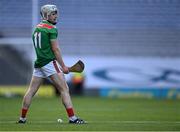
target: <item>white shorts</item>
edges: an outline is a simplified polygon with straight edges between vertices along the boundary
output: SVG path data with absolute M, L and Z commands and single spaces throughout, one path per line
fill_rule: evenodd
M 34 76 L 39 77 L 46 78 L 54 74 L 62 72 L 59 67 L 60 67 L 58 63 L 55 61 L 56 60 L 50 62 L 44 66 L 40 68 L 34 68 L 33 75 Z

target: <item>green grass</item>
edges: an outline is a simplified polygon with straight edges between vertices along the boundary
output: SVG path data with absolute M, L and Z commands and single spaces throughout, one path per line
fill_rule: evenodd
M 105 131 L 121 131 L 119 130 L 127 131 L 125 130 L 134 131 L 143 131 L 147 130 L 151 131 L 167 131 L 180 130 L 180 100 L 164 100 L 142 99 L 119 99 L 97 98 L 84 97 L 72 98 L 75 110 L 78 116 L 88 121 L 88 124 L 82 125 L 76 125 L 68 124 L 68 122 L 65 110 L 61 102 L 59 102 L 59 98 L 34 98 L 28 114 L 28 122 L 25 124 L 15 124 L 18 118 L 20 112 L 21 102 L 22 98 L 4 98 L 0 97 L 0 130 L 3 131 L 63 131 L 61 130 L 68 131 Z M 59 118 L 63 119 L 63 123 L 58 123 L 57 120 Z

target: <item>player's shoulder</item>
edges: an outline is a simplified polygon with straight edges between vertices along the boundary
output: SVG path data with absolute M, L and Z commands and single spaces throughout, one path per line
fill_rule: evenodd
M 36 28 L 45 29 L 51 32 L 53 31 L 57 31 L 57 29 L 55 25 L 53 25 L 46 21 L 43 21 L 37 25 Z
M 40 28 L 53 29 L 55 27 L 53 26 L 45 23 L 41 23 L 39 24 L 35 27 Z

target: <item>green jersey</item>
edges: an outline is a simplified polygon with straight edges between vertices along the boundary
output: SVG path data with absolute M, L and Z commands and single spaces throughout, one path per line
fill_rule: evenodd
M 36 54 L 36 58 L 34 66 L 35 68 L 39 68 L 42 67 L 47 64 L 51 61 L 55 59 L 55 56 L 51 48 L 51 40 L 56 40 L 58 35 L 58 33 L 56 27 L 47 21 L 45 20 L 44 20 L 39 24 L 37 25 L 32 35 L 33 42 Z

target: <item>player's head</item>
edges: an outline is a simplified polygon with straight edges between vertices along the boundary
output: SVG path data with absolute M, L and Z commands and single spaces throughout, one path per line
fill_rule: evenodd
M 57 22 L 57 16 L 58 10 L 56 6 L 57 5 L 51 5 L 47 4 L 49 5 L 43 5 L 41 8 L 40 14 L 41 14 L 43 20 L 46 20 L 55 25 Z

